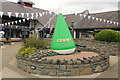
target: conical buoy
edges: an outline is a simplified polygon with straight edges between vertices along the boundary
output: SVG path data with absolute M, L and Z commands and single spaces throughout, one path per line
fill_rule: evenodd
M 54 32 L 52 37 L 52 41 L 50 47 L 50 49 L 54 51 L 55 52 L 59 53 L 60 54 L 69 54 L 74 52 L 76 47 L 75 48 L 75 44 L 71 34 L 68 28 L 68 25 L 67 25 L 65 20 L 62 14 L 60 13 L 59 12 L 57 19 Z

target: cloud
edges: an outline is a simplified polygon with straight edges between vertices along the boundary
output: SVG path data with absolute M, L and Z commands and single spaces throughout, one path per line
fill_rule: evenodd
M 56 10 L 60 9 L 59 13 L 60 12 L 61 12 L 65 14 L 71 13 L 75 13 L 82 12 L 87 9 L 92 13 L 100 12 L 113 11 L 118 9 L 117 3 L 118 5 L 118 0 L 96 0 L 98 1 L 94 0 L 68 0 L 70 1 L 66 0 L 30 0 L 32 1 L 36 4 L 33 6 L 38 8 L 52 11 L 57 12 Z M 16 3 L 17 1 L 18 0 L 14 0 Z M 13 0 L 9 0 L 9 1 L 13 1 Z

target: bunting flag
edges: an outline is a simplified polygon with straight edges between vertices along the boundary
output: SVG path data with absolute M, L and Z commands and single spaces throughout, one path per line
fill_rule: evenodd
M 118 25 L 119 25 L 118 21 L 117 24 Z
M 15 21 L 16 25 L 18 22 L 19 21 Z
M 97 22 L 99 19 L 100 18 L 96 18 Z
M 111 21 L 107 20 L 107 24 L 108 23 Z
M 15 13 L 16 17 L 19 17 L 19 13 Z
M 92 16 L 88 16 L 88 19 L 92 18 L 90 17 Z
M 34 19 L 34 13 L 31 13 L 31 19 Z
M 116 22 L 113 23 L 116 24 Z
M 102 20 L 103 19 L 99 19 L 101 23 Z
M 7 23 L 4 24 L 7 25 Z
M 23 19 L 23 22 L 25 22 L 25 19 Z
M 9 19 L 10 17 L 11 19 L 11 16 L 12 12 L 8 12 Z
M 0 13 L 1 19 L 2 17 L 4 13 L 5 12 L 0 12 Z
M 111 24 L 114 22 L 110 21 L 110 25 Z
M 29 18 L 26 19 L 29 21 Z
M 92 17 L 93 21 L 95 18 L 96 17 Z
M 8 25 L 10 25 L 10 22 L 8 22 Z
M 75 13 L 76 16 L 78 13 Z
M 22 18 L 23 18 L 25 13 L 21 13 Z
M 13 26 L 14 23 L 15 22 L 11 22 Z
M 81 16 L 82 16 L 82 14 L 78 14 Z
M 105 18 L 103 21 L 106 22 Z
M 50 16 L 52 13 L 50 10 L 49 12 Z
M 83 14 L 85 15 L 83 15 L 84 17 L 84 18 L 88 15 Z
M 31 13 L 26 13 L 27 17 L 29 17 L 29 14 Z
M 39 13 L 40 17 L 42 17 L 42 15 L 43 14 Z
M 21 23 L 21 20 L 19 20 L 19 23 Z
M 36 18 L 38 18 L 38 13 L 36 13 Z

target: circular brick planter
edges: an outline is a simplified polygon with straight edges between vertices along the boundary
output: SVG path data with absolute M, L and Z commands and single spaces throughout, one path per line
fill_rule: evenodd
M 79 59 L 80 58 L 74 59 L 67 59 L 69 60 L 63 59 L 64 60 L 60 59 L 48 59 L 45 57 L 50 56 L 54 56 L 59 54 L 55 53 L 54 53 L 49 50 L 42 50 L 38 51 L 36 50 L 34 54 L 28 55 L 30 54 L 23 54 L 25 55 L 18 54 L 16 55 L 17 63 L 17 67 L 29 73 L 42 75 L 55 76 L 72 76 L 89 75 L 95 73 L 102 72 L 106 70 L 109 66 L 109 55 L 101 54 L 100 54 L 96 56 L 92 56 L 87 58 Z

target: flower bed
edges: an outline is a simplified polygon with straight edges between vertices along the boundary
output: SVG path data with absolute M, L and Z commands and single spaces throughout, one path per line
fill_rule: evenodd
M 94 56 L 86 58 L 81 59 L 77 58 L 79 59 L 62 60 L 58 59 L 57 60 L 53 59 L 48 59 L 45 57 L 50 56 L 54 56 L 59 54 L 55 53 L 54 53 L 48 49 L 46 50 L 35 50 L 35 53 L 31 54 L 18 54 L 16 55 L 17 61 L 17 67 L 29 73 L 42 75 L 57 76 L 72 76 L 89 75 L 95 73 L 102 72 L 106 70 L 109 66 L 109 55 L 99 54 L 98 56 Z

